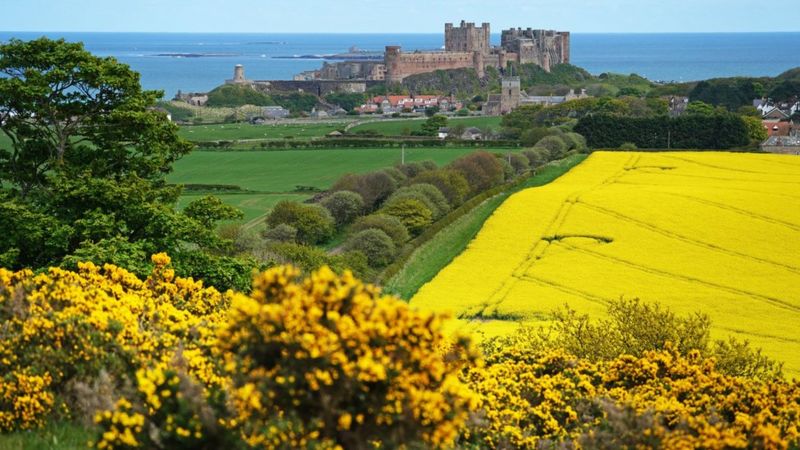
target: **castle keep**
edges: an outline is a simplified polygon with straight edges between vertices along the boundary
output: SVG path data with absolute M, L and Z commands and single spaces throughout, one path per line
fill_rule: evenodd
M 386 46 L 385 63 L 386 68 L 385 79 L 391 83 L 398 83 L 408 76 L 438 70 L 465 68 L 473 68 L 482 77 L 486 66 L 505 69 L 509 61 L 523 64 L 534 63 L 549 72 L 552 65 L 570 62 L 570 33 L 550 30 L 518 29 L 503 30 L 500 47 L 492 47 L 490 42 L 491 30 L 489 23 L 484 23 L 480 26 L 462 21 L 459 27 L 449 23 L 445 24 L 445 50 L 440 52 L 421 52 L 403 53 L 399 46 Z

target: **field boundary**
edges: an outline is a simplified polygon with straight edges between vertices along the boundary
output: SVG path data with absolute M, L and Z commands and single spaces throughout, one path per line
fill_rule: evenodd
M 521 190 L 548 184 L 563 175 L 586 159 L 586 155 L 575 155 L 537 167 L 526 176 L 520 177 L 514 181 L 501 185 L 474 197 L 450 213 L 427 230 L 404 246 L 396 260 L 377 277 L 376 282 L 380 284 L 385 281 L 390 281 L 399 275 L 413 260 L 414 255 L 441 232 L 460 219 L 478 208 L 485 203 L 497 197 L 503 197 L 503 201 L 499 202 L 492 210 L 489 216 L 510 196 Z M 538 184 L 536 178 L 539 176 L 546 177 L 541 171 L 550 167 L 558 167 L 565 164 L 564 170 L 552 179 L 544 178 Z M 466 242 L 461 243 L 448 262 L 438 268 L 437 273 L 464 250 L 474 236 L 473 234 Z M 435 272 L 430 279 L 425 280 L 413 289 L 412 295 L 425 283 L 436 276 Z M 479 227 L 475 234 L 480 231 Z

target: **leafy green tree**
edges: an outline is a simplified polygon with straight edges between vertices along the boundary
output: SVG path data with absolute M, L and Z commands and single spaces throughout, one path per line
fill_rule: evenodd
M 454 207 L 461 205 L 470 193 L 470 187 L 465 177 L 459 172 L 450 168 L 444 168 L 435 170 L 422 172 L 411 180 L 411 184 L 422 183 L 431 184 L 437 188 L 445 197 L 450 205 Z
M 746 116 L 742 116 L 742 120 L 743 120 L 746 126 L 748 136 L 751 142 L 758 143 L 765 141 L 768 137 L 768 132 L 765 128 L 760 117 Z
M 425 112 L 426 116 L 431 117 L 439 113 L 441 109 L 437 106 L 426 107 Z
M 426 227 L 432 223 L 433 218 L 433 214 L 423 201 L 413 198 L 402 198 L 385 205 L 381 212 L 391 216 L 397 217 L 410 232 L 415 235 L 420 234 Z
M 710 115 L 714 114 L 714 107 L 707 103 L 700 101 L 692 101 L 687 105 L 686 112 L 687 114 L 706 115 Z
M 357 107 L 361 106 L 365 102 L 366 98 L 364 94 L 360 93 L 333 92 L 325 96 L 325 100 L 330 103 L 336 105 L 349 112 L 353 111 Z
M 335 191 L 346 190 L 356 192 L 363 198 L 365 211 L 372 211 L 378 207 L 393 191 L 397 189 L 397 181 L 388 173 L 384 171 L 379 171 L 362 174 L 347 174 L 341 177 L 330 190 Z
M 459 158 L 451 163 L 450 167 L 463 175 L 474 194 L 484 191 L 502 182 L 504 174 L 502 164 L 491 154 L 484 151 L 479 151 Z
M 320 204 L 330 212 L 339 228 L 352 222 L 357 216 L 363 212 L 364 208 L 364 202 L 361 196 L 357 193 L 350 191 L 337 191 L 322 200 Z
M 512 153 L 508 156 L 510 164 L 514 170 L 515 174 L 520 174 L 528 170 L 530 166 L 529 161 L 527 157 L 519 153 Z
M 398 248 L 409 240 L 409 234 L 407 229 L 403 223 L 396 217 L 383 214 L 373 214 L 358 218 L 352 226 L 350 230 L 354 233 L 369 229 L 377 229 L 382 231 L 387 234 Z
M 263 236 L 267 241 L 282 242 L 295 242 L 297 237 L 297 228 L 283 223 L 268 229 L 264 232 Z
M 444 195 L 435 187 L 429 184 L 414 184 L 412 185 L 403 187 L 397 190 L 387 199 L 386 206 L 400 199 L 411 198 L 416 199 L 424 203 L 428 209 L 433 213 L 433 220 L 437 220 L 449 211 L 450 207 Z
M 0 45 L 0 128 L 9 141 L 0 151 L 0 225 L 4 231 L 0 241 L 0 263 L 11 268 L 73 265 L 79 260 L 118 264 L 141 276 L 149 274 L 149 254 L 166 251 L 172 255 L 178 274 L 184 276 L 210 275 L 220 289 L 234 287 L 247 289 L 240 281 L 250 276 L 253 261 L 221 259 L 212 255 L 230 244 L 213 232 L 218 220 L 239 217 L 239 213 L 210 196 L 193 203 L 184 214 L 175 208 L 182 189 L 166 184 L 165 177 L 176 160 L 190 151 L 193 146 L 178 136 L 177 129 L 156 106 L 162 92 L 142 90 L 137 73 L 114 59 L 97 57 L 86 51 L 81 44 L 43 38 L 26 42 L 14 39 Z M 235 276 L 214 276 L 221 271 L 238 271 Z
M 149 180 L 160 180 L 170 169 L 173 162 L 190 151 L 192 145 L 178 137 L 176 126 L 165 120 L 164 114 L 154 109 L 161 92 L 141 90 L 139 74 L 112 58 L 98 58 L 85 51 L 82 45 L 43 38 L 27 42 L 14 39 L 0 46 L 0 118 L 3 133 L 11 140 L 10 148 L 0 150 L 0 186 L 16 189 L 23 198 L 50 186 L 55 176 L 64 173 L 87 172 L 93 176 L 114 178 L 137 177 Z
M 348 251 L 358 251 L 366 255 L 369 265 L 376 268 L 383 267 L 390 263 L 396 254 L 396 248 L 394 242 L 386 233 L 379 229 L 371 228 L 359 232 L 349 237 L 344 246 Z
M 563 157 L 568 149 L 567 145 L 561 137 L 557 136 L 548 136 L 538 141 L 535 147 L 547 148 L 550 154 L 553 159 L 559 159 Z
M 547 163 L 551 159 L 549 150 L 545 148 L 541 147 L 534 147 L 534 148 L 525 150 L 521 153 L 528 159 L 530 167 L 535 168 Z
M 334 232 L 334 219 L 326 209 L 318 205 L 311 205 L 285 200 L 277 203 L 266 219 L 268 229 L 284 224 L 295 228 L 297 232 L 297 241 L 306 244 L 320 244 L 331 238 Z
M 191 202 L 187 205 L 183 212 L 187 216 L 194 219 L 207 229 L 212 229 L 217 222 L 224 220 L 231 220 L 242 219 L 244 215 L 242 211 L 223 203 L 218 197 L 208 195 Z
M 421 131 L 424 135 L 429 136 L 436 136 L 440 128 L 447 126 L 448 122 L 447 117 L 437 114 L 430 117 L 423 123 L 421 127 Z

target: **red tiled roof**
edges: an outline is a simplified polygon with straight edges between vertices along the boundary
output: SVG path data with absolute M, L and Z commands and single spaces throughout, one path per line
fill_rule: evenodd
M 791 128 L 791 123 L 788 122 L 762 121 L 762 123 L 767 131 L 769 136 L 789 136 Z

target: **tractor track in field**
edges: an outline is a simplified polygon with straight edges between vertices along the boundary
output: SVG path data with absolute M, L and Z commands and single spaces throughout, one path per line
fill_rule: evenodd
M 717 252 L 726 254 L 780 267 L 793 273 L 800 274 L 800 267 L 798 267 L 740 252 L 711 243 L 692 238 L 657 226 L 652 224 L 600 206 L 583 201 L 580 201 L 580 205 L 597 212 L 617 219 L 625 222 L 633 224 L 672 239 L 678 240 L 693 245 Z

